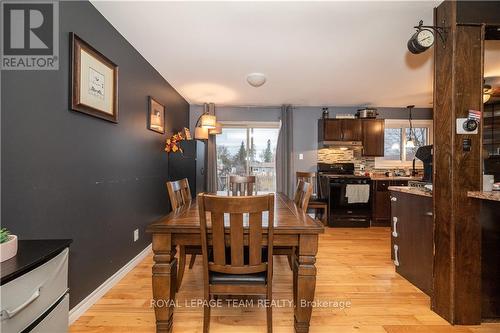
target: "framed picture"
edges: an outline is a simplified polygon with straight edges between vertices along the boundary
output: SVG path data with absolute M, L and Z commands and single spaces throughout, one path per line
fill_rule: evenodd
M 113 122 L 118 123 L 118 66 L 75 34 L 71 32 L 71 109 L 80 112 Z
M 189 128 L 184 127 L 183 129 L 184 135 L 186 140 L 192 140 L 192 138 Z
M 165 107 L 150 96 L 149 98 L 148 117 L 148 129 L 163 134 L 165 133 Z

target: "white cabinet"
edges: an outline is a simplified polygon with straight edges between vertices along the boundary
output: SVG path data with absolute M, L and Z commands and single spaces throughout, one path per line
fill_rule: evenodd
M 24 331 L 55 333 L 67 332 L 68 328 L 68 263 L 69 249 L 65 248 L 53 258 L 19 276 L 0 287 L 1 301 L 1 333 L 16 333 Z

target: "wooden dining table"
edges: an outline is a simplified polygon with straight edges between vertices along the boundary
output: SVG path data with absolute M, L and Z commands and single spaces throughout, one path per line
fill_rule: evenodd
M 274 233 L 273 246 L 287 246 L 296 248 L 293 267 L 294 328 L 297 333 L 308 332 L 311 318 L 316 282 L 316 269 L 315 265 L 318 246 L 318 235 L 324 231 L 322 222 L 312 218 L 296 206 L 294 202 L 282 193 L 275 194 Z M 156 332 L 161 333 L 171 332 L 173 324 L 176 292 L 177 265 L 176 250 L 177 245 L 201 245 L 199 216 L 197 203 L 194 199 L 190 204 L 173 211 L 147 227 L 147 232 L 152 233 L 152 243 L 154 264 L 152 270 L 152 281 L 154 305 L 156 320 Z

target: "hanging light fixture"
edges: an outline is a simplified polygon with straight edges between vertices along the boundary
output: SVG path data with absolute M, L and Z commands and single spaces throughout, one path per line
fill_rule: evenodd
M 217 122 L 216 121 L 216 125 L 214 129 L 209 129 L 208 132 L 211 136 L 212 135 L 222 134 L 222 127 L 221 123 Z
M 407 107 L 409 110 L 409 122 L 410 128 L 409 135 L 406 142 L 406 148 L 413 148 L 415 147 L 413 131 L 412 122 L 412 109 L 416 106 L 414 105 L 408 105 Z
M 206 102 L 203 106 L 203 111 L 202 115 L 198 119 L 195 128 L 195 139 L 205 140 L 208 139 L 209 135 L 222 134 L 222 128 L 221 124 L 216 121 L 215 110 L 215 104 L 213 103 L 207 104 Z
M 483 89 L 483 104 L 489 101 L 491 97 L 492 90 L 492 86 L 487 84 L 484 84 Z

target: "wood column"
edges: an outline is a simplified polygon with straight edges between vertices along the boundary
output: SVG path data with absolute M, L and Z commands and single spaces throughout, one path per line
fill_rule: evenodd
M 434 84 L 434 185 L 433 193 L 435 225 L 434 236 L 434 265 L 432 309 L 452 324 L 479 324 L 481 319 L 481 230 L 478 218 L 479 214 L 478 200 L 472 200 L 467 197 L 467 191 L 481 190 L 482 158 L 481 160 L 482 138 L 481 128 L 476 135 L 456 135 L 456 118 L 467 118 L 469 109 L 482 110 L 483 60 L 483 40 L 484 26 L 480 24 L 462 24 L 457 21 L 457 1 L 444 1 L 434 12 L 434 25 L 444 27 L 446 31 L 445 42 L 437 36 L 434 48 L 435 71 Z M 470 140 L 470 151 L 464 151 L 463 143 L 466 138 Z

